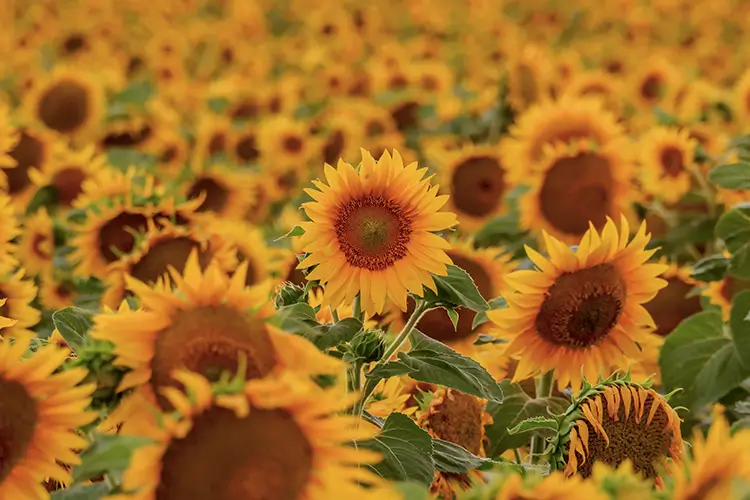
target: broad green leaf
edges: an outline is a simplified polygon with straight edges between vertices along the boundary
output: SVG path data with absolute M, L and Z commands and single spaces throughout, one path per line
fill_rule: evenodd
M 51 493 L 50 500 L 97 500 L 102 499 L 109 495 L 110 489 L 106 483 L 101 482 L 90 484 L 81 484 L 73 486 L 69 488 L 58 490 Z
M 436 469 L 442 472 L 461 474 L 480 468 L 492 460 L 480 457 L 470 452 L 461 446 L 445 440 L 437 439 L 433 439 L 433 447 L 434 451 L 433 456 Z
M 408 352 L 399 352 L 397 361 L 392 361 L 376 367 L 367 374 L 368 378 L 377 379 L 408 374 L 414 380 L 442 385 L 495 402 L 500 402 L 503 398 L 503 393 L 501 388 L 492 376 L 478 363 L 473 359 L 463 356 L 440 342 L 430 338 L 415 329 L 411 335 L 412 349 Z
M 743 291 L 733 297 L 730 318 L 731 333 L 738 355 L 745 367 L 750 368 L 750 322 L 747 321 L 748 314 L 750 314 L 750 291 Z
M 52 321 L 70 348 L 76 353 L 80 352 L 85 342 L 88 332 L 93 325 L 91 313 L 77 307 L 70 306 L 60 310 L 56 311 L 52 314 Z
M 300 236 L 304 234 L 305 233 L 304 229 L 300 226 L 297 225 L 292 228 L 289 232 L 280 237 L 273 241 L 280 241 L 284 239 L 289 238 Z
M 512 435 L 523 433 L 536 430 L 549 430 L 558 431 L 558 421 L 551 418 L 540 416 L 531 417 L 520 422 L 510 430 L 508 432 Z
M 451 307 L 447 307 L 443 309 L 445 309 L 450 320 L 454 328 L 454 330 L 458 328 L 458 323 L 459 315 L 455 308 Z
M 705 282 L 719 281 L 724 278 L 729 264 L 729 259 L 722 255 L 718 254 L 705 257 L 700 260 L 693 266 L 692 273 L 692 277 L 697 280 Z
M 98 435 L 92 445 L 81 453 L 82 463 L 72 470 L 72 476 L 75 483 L 98 477 L 106 473 L 118 472 L 124 471 L 129 465 L 133 450 L 153 442 L 147 438 L 135 436 L 115 435 Z
M 549 416 L 550 412 L 557 414 L 563 413 L 569 405 L 568 401 L 562 398 L 552 397 L 534 399 L 527 395 L 519 385 L 506 380 L 500 383 L 505 396 L 502 404 L 488 403 L 487 410 L 493 419 L 493 423 L 485 428 L 486 434 L 490 443 L 486 453 L 491 457 L 497 457 L 508 450 L 521 447 L 527 445 L 529 441 L 528 435 L 512 435 L 507 431 L 516 426 L 523 420 L 538 416 Z
M 148 169 L 153 168 L 156 164 L 156 159 L 152 156 L 131 148 L 110 148 L 106 151 L 108 164 L 124 171 L 132 165 L 137 165 Z
M 127 88 L 111 97 L 111 101 L 125 104 L 142 106 L 151 98 L 154 93 L 154 88 L 152 84 L 144 79 L 130 84 Z
M 708 179 L 710 182 L 726 189 L 735 190 L 741 190 L 750 189 L 750 163 L 738 163 L 718 166 L 710 170 L 708 174 Z
M 472 330 L 476 328 L 480 325 L 485 323 L 488 321 L 487 312 L 485 311 L 480 311 L 475 315 L 472 326 Z M 489 310 L 503 309 L 507 307 L 507 303 L 504 298 L 500 297 L 489 301 Z
M 432 497 L 430 497 L 428 488 L 422 484 L 414 482 L 407 482 L 399 481 L 392 484 L 398 490 L 401 495 L 401 500 L 428 500 Z
M 371 467 L 380 475 L 386 479 L 402 481 L 414 481 L 424 485 L 429 485 L 432 481 L 434 473 L 433 456 L 433 445 L 431 436 L 408 417 L 402 413 L 394 412 L 389 415 L 379 433 L 371 440 L 358 443 L 358 447 L 379 451 L 384 459 L 379 463 Z
M 55 205 L 57 201 L 57 190 L 55 186 L 51 185 L 47 185 L 38 189 L 26 207 L 26 214 L 29 215 L 33 214 L 42 207 L 50 207 Z
M 744 203 L 736 206 L 721 216 L 716 225 L 715 231 L 716 235 L 724 241 L 730 253 L 734 254 L 741 248 L 750 242 L 750 204 Z
M 721 313 L 717 311 L 704 311 L 687 318 L 667 337 L 660 352 L 659 361 L 664 389 L 668 392 L 678 388 L 684 389 L 675 394 L 671 401 L 676 405 L 682 405 L 692 409 L 717 400 L 729 392 L 750 374 L 743 366 L 732 339 L 724 333 Z
M 733 276 L 744 279 L 750 279 L 750 245 L 744 245 L 735 252 L 734 253 L 731 258 L 728 269 L 729 273 Z
M 458 306 L 466 307 L 477 312 L 487 310 L 489 306 L 485 299 L 480 294 L 474 282 L 467 272 L 456 266 L 451 265 L 447 267 L 448 274 L 445 276 L 433 276 L 438 291 L 437 295 L 430 290 L 425 290 L 424 300 L 434 307 L 445 305 Z

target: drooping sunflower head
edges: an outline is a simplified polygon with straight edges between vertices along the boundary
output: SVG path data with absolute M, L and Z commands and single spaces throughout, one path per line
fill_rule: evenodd
M 300 224 L 305 232 L 299 239 L 301 247 L 309 255 L 298 265 L 302 270 L 316 266 L 307 276 L 308 281 L 320 281 L 325 288 L 325 304 L 336 308 L 343 302 L 352 303 L 356 295 L 360 293 L 363 309 L 370 315 L 383 312 L 387 297 L 405 311 L 407 291 L 422 297 L 424 286 L 435 288 L 431 273 L 442 275 L 447 273 L 446 264 L 452 263 L 444 252 L 451 246 L 434 232 L 447 230 L 457 224 L 455 214 L 437 211 L 449 200 L 447 195 L 437 196 L 438 186 L 430 186 L 430 178 L 424 178 L 426 169 L 418 169 L 416 162 L 405 166 L 400 155 L 395 150 L 392 156 L 386 152 L 377 161 L 365 150 L 359 171 L 341 160 L 336 168 L 325 165 L 326 184 L 320 181 L 312 181 L 316 188 L 304 190 L 316 201 L 303 204 L 303 208 L 311 221 Z
M 559 145 L 545 153 L 537 171 L 528 182 L 533 187 L 521 197 L 521 226 L 538 234 L 543 230 L 568 243 L 578 242 L 592 224 L 598 231 L 603 228 L 608 217 L 613 218 L 622 213 L 629 213 L 632 199 L 633 163 L 625 151 L 625 144 L 612 142 L 609 146 L 596 147 L 580 144 L 576 146 Z
M 681 321 L 694 314 L 701 311 L 700 299 L 694 291 L 698 283 L 691 276 L 691 269 L 687 267 L 681 267 L 673 263 L 667 263 L 665 259 L 660 262 L 669 265 L 668 269 L 660 276 L 667 281 L 667 286 L 660 291 L 653 300 L 644 305 L 646 309 L 652 317 L 656 326 L 655 333 L 663 337 L 672 332 Z
M 631 382 L 628 376 L 615 374 L 605 380 L 601 380 L 595 385 L 585 384 L 581 393 L 566 413 L 560 426 L 561 432 L 553 442 L 550 453 L 553 468 L 564 469 L 566 476 L 578 475 L 586 478 L 591 476 L 596 463 L 601 462 L 615 468 L 626 461 L 630 462 L 635 472 L 658 483 L 668 460 L 680 461 L 682 454 L 683 443 L 680 428 L 680 418 L 664 397 L 650 388 Z
M 0 277 L 0 300 L 4 301 L 0 308 L 0 316 L 15 320 L 14 324 L 3 330 L 3 335 L 9 337 L 20 337 L 26 335 L 33 335 L 31 328 L 39 322 L 41 315 L 39 311 L 31 305 L 37 294 L 37 287 L 32 279 L 24 279 L 25 270 L 21 268 L 13 273 L 4 272 Z
M 655 127 L 642 136 L 639 142 L 640 158 L 639 173 L 643 190 L 647 193 L 661 199 L 668 204 L 676 203 L 691 189 L 691 169 L 694 165 L 694 157 L 697 144 L 697 140 L 691 139 L 687 130 L 663 127 Z
M 510 341 L 505 347 L 506 353 L 520 359 L 513 379 L 519 381 L 535 374 L 554 370 L 560 391 L 570 384 L 575 393 L 581 385 L 581 372 L 591 381 L 613 367 L 626 369 L 632 360 L 641 357 L 641 345 L 654 343 L 650 330 L 656 327 L 643 304 L 651 300 L 668 283 L 656 277 L 666 269 L 665 265 L 646 263 L 656 250 L 645 250 L 650 238 L 643 223 L 634 238 L 629 242 L 629 225 L 623 216 L 619 230 L 611 219 L 607 221 L 601 234 L 593 228 L 586 233 L 575 251 L 560 241 L 544 233 L 548 259 L 527 246 L 527 254 L 539 269 L 516 271 L 507 276 L 507 282 L 518 291 L 504 295 L 509 308 L 488 312 L 488 317 L 499 327 L 497 335 Z

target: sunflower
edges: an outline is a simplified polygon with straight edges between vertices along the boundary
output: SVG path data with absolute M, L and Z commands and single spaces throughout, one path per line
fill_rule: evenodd
M 675 66 L 663 57 L 656 57 L 641 63 L 640 68 L 633 72 L 629 82 L 631 97 L 631 102 L 637 109 L 649 109 L 661 103 L 673 103 L 679 89 L 682 78 Z
M 191 165 L 195 168 L 199 168 L 213 159 L 223 155 L 228 156 L 229 143 L 231 132 L 231 123 L 226 117 L 207 112 L 200 116 L 197 122 L 195 130 L 195 140 L 191 154 Z
M 49 162 L 41 169 L 30 169 L 29 175 L 32 182 L 38 189 L 47 186 L 53 186 L 56 196 L 56 206 L 63 209 L 72 208 L 77 198 L 83 191 L 84 182 L 97 173 L 107 169 L 106 159 L 103 155 L 98 154 L 94 145 L 89 145 L 77 151 L 68 148 L 62 144 L 58 144 Z
M 595 97 L 601 100 L 605 108 L 617 116 L 620 113 L 622 92 L 620 80 L 608 73 L 602 70 L 593 70 L 575 74 L 563 90 L 562 95 L 572 98 L 579 98 L 587 96 L 591 97 Z
M 41 278 L 39 293 L 39 301 L 43 308 L 49 310 L 57 310 L 74 305 L 78 293 L 74 283 L 57 275 L 52 272 L 46 272 Z
M 508 60 L 508 92 L 507 99 L 511 106 L 518 111 L 525 110 L 535 103 L 549 99 L 550 95 L 550 82 L 553 70 L 549 55 L 538 46 L 531 44 L 526 44 Z
M 148 200 L 155 198 L 164 198 L 166 193 L 164 185 L 159 183 L 153 175 L 136 166 L 131 165 L 123 171 L 118 169 L 110 168 L 105 168 L 95 171 L 81 183 L 81 193 L 74 199 L 73 208 L 89 209 L 91 205 L 109 204 L 116 200 L 121 200 L 130 204 L 135 203 L 137 199 Z
M 339 158 L 349 161 L 356 157 L 358 153 L 357 144 L 361 142 L 361 125 L 355 117 L 350 114 L 341 113 L 337 113 L 324 121 L 323 126 L 325 130 L 325 138 L 322 142 L 322 155 L 324 163 L 335 164 Z
M 73 430 L 92 422 L 97 416 L 96 412 L 87 411 L 95 385 L 77 386 L 89 373 L 83 368 L 71 368 L 59 370 L 70 352 L 55 345 L 40 347 L 30 356 L 26 355 L 31 343 L 29 338 L 16 338 L 14 342 L 0 341 L 0 388 L 3 395 L 2 415 L 4 460 L 0 469 L 0 497 L 17 499 L 28 498 L 50 498 L 42 483 L 49 478 L 61 483 L 70 483 L 71 477 L 64 465 L 81 463 L 77 452 L 87 446 L 87 441 Z
M 182 275 L 173 268 L 169 271 L 174 284 L 174 291 L 164 279 L 151 286 L 130 277 L 126 278 L 128 288 L 140 301 L 142 309 L 132 311 L 124 301 L 117 313 L 104 313 L 95 317 L 92 337 L 115 343 L 114 352 L 118 357 L 115 363 L 132 368 L 120 386 L 119 391 L 137 387 L 147 399 L 157 401 L 162 408 L 168 408 L 168 403 L 162 393 L 163 389 L 173 385 L 172 370 L 184 367 L 211 377 L 218 377 L 223 369 L 237 373 L 241 357 L 245 358 L 247 378 L 262 378 L 277 369 L 297 370 L 311 374 L 340 373 L 340 362 L 320 352 L 304 338 L 283 332 L 264 321 L 273 314 L 273 306 L 268 299 L 269 289 L 268 283 L 251 288 L 245 287 L 247 263 L 240 264 L 232 278 L 213 260 L 202 272 L 197 251 L 192 251 Z
M 157 168 L 160 175 L 165 178 L 173 178 L 179 174 L 187 162 L 189 154 L 189 146 L 186 138 L 175 128 L 174 124 L 167 120 L 165 124 L 156 122 L 153 131 L 150 135 L 148 140 L 142 145 L 142 149 L 146 152 L 156 157 L 158 164 Z
M 31 92 L 26 95 L 25 104 L 27 116 L 51 130 L 66 136 L 87 137 L 99 127 L 103 118 L 104 96 L 102 89 L 91 73 L 87 73 L 74 68 L 57 66 L 53 72 L 41 83 L 33 88 Z
M 37 294 L 37 288 L 31 279 L 23 279 L 25 272 L 22 268 L 11 274 L 0 276 L 0 297 L 4 302 L 0 309 L 0 316 L 10 317 L 15 320 L 14 325 L 7 328 L 3 331 L 5 336 L 14 337 L 19 337 L 25 334 L 33 334 L 30 328 L 37 324 L 41 317 L 40 312 L 31 305 Z
M 359 292 L 364 311 L 369 315 L 383 312 L 387 296 L 403 311 L 407 308 L 407 291 L 423 297 L 423 285 L 436 290 L 431 274 L 445 275 L 451 261 L 444 252 L 451 246 L 433 231 L 447 230 L 457 224 L 455 214 L 437 211 L 449 200 L 447 195 L 437 196 L 438 185 L 431 187 L 429 178 L 423 179 L 426 169 L 418 169 L 416 162 L 404 166 L 401 156 L 395 149 L 392 157 L 386 151 L 377 162 L 363 149 L 361 169 L 357 171 L 350 165 L 340 160 L 337 170 L 329 165 L 324 166 L 327 183 L 313 181 L 316 188 L 304 190 L 316 201 L 301 205 L 312 221 L 300 223 L 305 232 L 299 239 L 301 248 L 309 254 L 299 265 L 300 270 L 315 267 L 306 277 L 309 281 L 319 280 L 325 287 L 324 305 L 338 307 L 342 302 L 351 303 Z
M 520 222 L 522 227 L 537 233 L 543 230 L 567 243 L 578 242 L 592 224 L 598 230 L 602 229 L 608 217 L 615 217 L 622 213 L 628 214 L 631 210 L 633 163 L 627 153 L 627 144 L 613 141 L 607 145 L 598 147 L 582 144 L 567 146 L 560 144 L 547 150 L 534 176 L 526 175 L 532 188 L 521 197 L 520 204 L 521 213 Z
M 274 201 L 274 196 L 276 189 L 274 185 L 275 181 L 273 178 L 258 173 L 253 180 L 252 193 L 250 197 L 252 201 L 245 214 L 243 219 L 255 224 L 263 224 L 266 220 L 270 212 L 271 206 Z
M 17 160 L 13 157 L 12 153 L 18 146 L 20 139 L 20 131 L 11 124 L 9 106 L 4 102 L 0 101 L 0 167 L 4 170 L 17 167 Z
M 349 446 L 353 440 L 372 438 L 374 430 L 358 425 L 355 417 L 337 414 L 355 402 L 356 396 L 343 394 L 339 389 L 320 389 L 313 383 L 287 372 L 279 376 L 250 381 L 232 393 L 213 396 L 210 382 L 198 374 L 181 371 L 174 377 L 187 387 L 185 392 L 173 387 L 164 391 L 165 396 L 179 412 L 180 416 L 161 415 L 164 426 L 157 425 L 157 419 L 145 417 L 132 424 L 135 433 L 153 439 L 155 443 L 137 449 L 123 477 L 123 489 L 133 493 L 110 497 L 119 500 L 132 499 L 136 500 L 200 498 L 231 500 L 251 498 L 284 498 L 306 500 L 322 500 L 332 498 L 361 498 L 365 500 L 394 500 L 400 497 L 384 480 L 361 466 L 377 462 L 381 457 L 375 452 Z
M 486 456 L 484 448 L 485 434 L 484 426 L 492 423 L 492 418 L 485 410 L 486 401 L 473 396 L 451 389 L 440 389 L 433 396 L 425 411 L 417 416 L 417 423 L 424 428 L 435 438 L 444 440 L 461 446 L 476 456 Z M 454 498 L 454 492 L 456 485 L 462 489 L 468 489 L 475 480 L 482 480 L 481 475 L 475 471 L 469 474 L 453 474 L 436 471 L 430 490 L 435 494 L 442 494 L 444 498 Z
M 524 476 L 517 474 L 510 474 L 504 481 L 494 500 L 524 500 L 528 499 L 541 500 L 609 500 L 609 496 L 598 490 L 593 482 L 576 477 L 566 477 L 562 472 L 556 471 L 546 476 L 532 475 Z
M 453 90 L 455 83 L 455 75 L 450 65 L 443 61 L 437 60 L 429 60 L 425 61 L 420 61 L 408 67 L 411 74 L 410 78 L 420 90 L 430 96 L 434 96 L 436 101 L 443 96 L 449 94 Z
M 10 157 L 16 162 L 13 168 L 3 167 L 3 172 L 7 180 L 7 192 L 13 199 L 18 211 L 23 212 L 34 191 L 34 187 L 29 176 L 29 172 L 31 168 L 44 169 L 51 155 L 53 140 L 51 134 L 44 131 L 23 127 L 19 129 L 19 139 L 16 145 L 9 152 Z
M 722 413 L 722 409 L 718 407 L 714 412 L 714 418 L 706 436 L 696 428 L 691 445 L 691 452 L 681 464 L 676 464 L 670 471 L 674 482 L 671 497 L 675 500 L 687 500 L 694 499 L 717 500 L 729 498 L 743 498 L 739 491 L 735 491 L 738 481 L 750 482 L 750 460 L 747 455 L 747 450 L 750 445 L 750 431 L 745 429 L 732 433 L 726 419 Z
M 239 262 L 247 262 L 246 280 L 245 285 L 250 286 L 256 285 L 268 279 L 276 269 L 272 251 L 268 246 L 262 230 L 246 221 L 233 221 L 221 221 L 219 229 L 225 234 L 225 238 L 235 246 L 237 251 L 237 258 Z
M 26 218 L 24 222 L 24 230 L 20 233 L 17 254 L 23 265 L 28 273 L 35 276 L 51 269 L 53 265 L 53 256 L 55 247 L 54 238 L 53 221 L 43 206 L 34 213 Z M 0 217 L 4 220 L 13 220 L 4 217 L 0 213 Z
M 256 128 L 251 126 L 246 126 L 234 131 L 229 137 L 228 150 L 228 155 L 238 163 L 243 164 L 252 164 L 259 161 L 261 153 L 258 142 L 258 134 Z
M 298 248 L 292 250 L 286 249 L 280 249 L 275 256 L 279 277 L 281 282 L 290 282 L 303 288 L 307 282 L 304 272 L 298 268 L 299 262 L 298 255 L 302 251 Z M 294 241 L 293 245 L 299 248 L 299 243 Z M 318 305 L 323 305 L 323 298 L 322 296 Z
M 704 297 L 708 297 L 709 303 L 720 307 L 725 322 L 729 320 L 731 309 L 731 303 L 734 296 L 742 291 L 750 289 L 750 281 L 735 277 L 727 274 L 722 280 L 709 282 L 706 287 L 701 293 Z
M 468 145 L 454 151 L 435 153 L 433 159 L 438 171 L 438 183 L 450 197 L 447 208 L 457 214 L 462 229 L 469 231 L 476 229 L 495 216 L 502 212 L 504 196 L 513 188 L 508 176 L 507 168 L 497 146 L 486 146 Z
M 733 89 L 733 110 L 739 123 L 746 123 L 750 118 L 750 70 L 746 70 L 736 82 Z
M 600 491 L 609 493 L 608 500 L 645 500 L 658 498 L 655 494 L 654 484 L 636 473 L 630 460 L 626 460 L 614 468 L 601 461 L 595 463 L 592 468 L 591 481 L 586 481 L 589 485 L 592 481 L 597 486 Z M 571 480 L 577 476 L 566 479 Z
M 694 164 L 694 155 L 698 142 L 690 138 L 687 130 L 663 127 L 654 127 L 639 140 L 641 186 L 645 192 L 661 199 L 669 205 L 677 203 L 691 188 L 691 170 Z
M 668 263 L 663 258 L 661 263 L 668 264 L 668 269 L 660 276 L 667 281 L 667 286 L 658 293 L 655 298 L 644 306 L 654 320 L 656 327 L 655 333 L 663 337 L 672 332 L 681 321 L 694 314 L 701 311 L 700 297 L 691 293 L 698 284 L 691 276 L 691 269 L 687 267 L 680 267 L 673 263 Z
M 368 401 L 366 409 L 370 414 L 380 418 L 386 418 L 393 412 L 399 412 L 409 416 L 414 415 L 418 409 L 416 405 L 409 404 L 414 401 L 414 397 L 407 389 L 411 388 L 407 378 L 399 377 L 392 377 L 390 378 L 381 380 L 375 388 L 371 397 Z
M 644 222 L 630 243 L 628 221 L 622 216 L 619 233 L 612 219 L 608 219 L 601 234 L 593 227 L 583 236 L 576 251 L 543 232 L 549 259 L 527 246 L 527 255 L 539 269 L 515 271 L 506 277 L 509 285 L 519 292 L 504 295 L 509 307 L 501 310 L 488 311 L 488 318 L 499 326 L 499 335 L 510 339 L 504 353 L 521 359 L 512 380 L 520 381 L 536 373 L 554 370 L 561 391 L 570 383 L 575 393 L 581 385 L 581 370 L 589 380 L 596 380 L 600 373 L 613 367 L 626 368 L 630 360 L 640 357 L 639 345 L 654 343 L 648 328 L 654 328 L 653 320 L 643 305 L 668 283 L 657 277 L 667 266 L 646 262 L 656 250 L 644 250 L 650 239 Z
M 252 197 L 255 185 L 255 177 L 250 171 L 233 168 L 223 165 L 214 164 L 209 167 L 193 170 L 193 175 L 184 185 L 183 191 L 187 199 L 201 199 L 200 205 L 196 208 L 196 212 L 212 212 L 221 217 L 232 219 L 242 218 L 254 202 Z
M 315 153 L 314 139 L 310 134 L 309 129 L 305 123 L 282 116 L 276 116 L 265 121 L 260 125 L 257 138 L 259 151 L 264 159 L 268 162 L 272 162 L 280 167 L 290 167 L 303 168 Z

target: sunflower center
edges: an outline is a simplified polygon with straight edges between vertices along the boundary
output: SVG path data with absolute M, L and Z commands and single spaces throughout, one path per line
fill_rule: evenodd
M 45 248 L 48 238 L 45 234 L 39 233 L 35 233 L 32 238 L 31 245 L 32 252 L 38 257 L 45 260 L 49 259 L 51 256 L 50 252 Z
M 667 286 L 658 293 L 654 299 L 643 305 L 651 315 L 657 326 L 655 333 L 658 335 L 665 336 L 674 330 L 682 320 L 696 313 L 701 311 L 700 299 L 696 296 L 687 298 L 687 294 L 693 289 L 693 286 L 676 277 L 667 278 Z
M 209 157 L 215 156 L 220 154 L 224 152 L 226 148 L 226 135 L 221 132 L 215 132 L 211 137 L 208 143 L 208 151 Z
M 597 344 L 607 336 L 618 321 L 625 302 L 626 294 L 625 284 L 616 268 L 610 264 L 600 264 L 593 267 L 561 275 L 550 288 L 537 316 L 535 322 L 536 329 L 545 340 L 557 345 L 577 349 L 582 349 Z
M 299 153 L 302 149 L 304 144 L 301 138 L 297 136 L 287 136 L 283 141 L 283 147 L 286 151 L 294 154 Z
M 105 148 L 118 147 L 134 147 L 142 143 L 152 136 L 153 131 L 150 126 L 146 125 L 138 129 L 121 133 L 115 133 L 109 134 L 104 138 L 103 145 Z
M 269 410 L 253 408 L 245 418 L 239 418 L 230 410 L 214 407 L 194 418 L 193 426 L 185 438 L 172 441 L 163 456 L 161 473 L 156 500 L 183 500 L 189 498 L 209 498 L 219 500 L 243 500 L 294 499 L 301 498 L 310 481 L 313 468 L 313 450 L 303 431 L 290 414 L 282 410 Z
M 430 413 L 427 419 L 428 426 L 438 438 L 460 445 L 475 455 L 479 455 L 482 450 L 482 441 L 484 437 L 484 431 L 482 418 L 484 409 L 481 401 L 476 397 L 453 390 L 447 390 L 441 402 L 430 409 Z
M 380 135 L 384 133 L 386 129 L 384 125 L 380 121 L 374 120 L 369 121 L 365 127 L 366 131 L 366 135 L 369 137 L 375 137 Z
M 30 184 L 30 179 L 28 173 L 29 169 L 33 167 L 37 168 L 41 167 L 45 157 L 45 145 L 39 139 L 25 131 L 22 131 L 18 143 L 9 154 L 17 163 L 16 167 L 3 169 L 8 179 L 8 192 L 12 195 L 22 191 Z
M 24 386 L 18 382 L 4 379 L 0 376 L 0 484 L 6 479 L 13 469 L 26 453 L 28 446 L 32 440 L 38 417 L 38 409 L 35 401 L 30 395 Z
M 127 212 L 123 212 L 104 224 L 99 231 L 99 249 L 101 254 L 108 263 L 118 260 L 122 254 L 127 254 L 131 252 L 135 243 L 135 234 L 143 232 L 147 228 L 148 218 L 141 214 Z
M 451 181 L 451 194 L 453 202 L 457 209 L 466 214 L 476 217 L 481 217 L 489 215 L 495 212 L 502 202 L 502 198 L 506 188 L 504 171 L 501 165 L 495 158 L 488 156 L 476 156 L 465 160 L 456 167 L 453 173 Z
M 235 147 L 235 151 L 238 158 L 245 162 L 253 162 L 257 160 L 260 155 L 260 153 L 257 147 L 256 138 L 249 134 L 238 141 Z
M 227 189 L 213 179 L 208 177 L 204 177 L 197 180 L 190 189 L 188 193 L 188 199 L 195 199 L 205 192 L 205 197 L 197 212 L 211 211 L 219 213 L 226 205 L 229 197 L 229 193 Z
M 299 286 L 305 286 L 307 281 L 305 276 L 302 270 L 296 268 L 298 262 L 295 258 L 284 280 L 292 283 Z
M 47 127 L 63 134 L 72 133 L 84 125 L 92 111 L 90 107 L 88 90 L 76 81 L 63 80 L 47 90 L 40 100 L 38 107 L 38 117 Z
M 611 211 L 614 182 L 608 161 L 600 156 L 590 153 L 584 153 L 574 157 L 567 157 L 557 160 L 545 176 L 539 195 L 540 209 L 545 219 L 559 231 L 573 235 L 583 235 L 589 228 L 589 221 L 597 228 L 602 228 Z
M 250 119 L 255 118 L 260 114 L 261 108 L 259 104 L 256 101 L 247 99 L 239 103 L 239 104 L 232 113 L 231 116 L 234 119 Z
M 237 373 L 240 355 L 244 355 L 247 361 L 246 379 L 259 378 L 269 373 L 275 364 L 275 351 L 269 335 L 262 322 L 243 312 L 223 306 L 205 306 L 178 312 L 174 317 L 171 325 L 159 333 L 154 346 L 154 356 L 151 361 L 152 376 L 150 382 L 156 394 L 161 387 L 176 385 L 172 377 L 174 369 L 183 368 L 202 374 L 212 380 L 217 380 L 222 372 Z M 159 395 L 159 403 L 164 409 L 169 407 L 167 400 Z
M 67 167 L 57 172 L 53 177 L 51 183 L 56 189 L 58 204 L 64 207 L 69 207 L 72 203 L 83 191 L 82 185 L 87 175 L 78 167 Z
M 534 74 L 530 67 L 523 63 L 518 69 L 519 87 L 523 101 L 527 106 L 537 100 L 538 91 L 537 82 Z
M 202 250 L 199 243 L 187 237 L 183 236 L 159 241 L 153 245 L 132 268 L 131 275 L 135 278 L 146 283 L 154 283 L 166 273 L 169 266 L 173 267 L 177 272 L 182 273 L 189 256 L 194 249 L 198 249 L 198 257 L 201 267 L 205 269 L 211 257 L 209 250 Z
M 641 86 L 641 95 L 646 99 L 650 101 L 655 101 L 660 97 L 662 92 L 663 82 L 660 76 L 656 75 L 649 75 L 643 82 Z
M 329 137 L 323 149 L 324 161 L 329 164 L 333 165 L 340 158 L 345 146 L 345 138 L 344 133 L 340 130 L 335 130 Z
M 683 162 L 683 156 L 681 151 L 675 147 L 670 146 L 663 150 L 660 155 L 660 161 L 665 173 L 669 176 L 673 177 L 677 177 L 685 170 L 685 166 Z
M 401 104 L 394 109 L 391 114 L 398 128 L 401 132 L 417 127 L 419 120 L 419 107 L 418 103 L 412 101 L 408 101 Z
M 77 33 L 75 33 L 68 36 L 64 41 L 62 45 L 62 51 L 63 55 L 73 55 L 86 47 L 86 41 L 84 35 Z
M 398 203 L 381 195 L 366 195 L 351 200 L 340 208 L 338 216 L 334 226 L 340 247 L 348 263 L 352 266 L 372 270 L 383 270 L 407 255 L 407 246 L 411 232 L 411 219 Z

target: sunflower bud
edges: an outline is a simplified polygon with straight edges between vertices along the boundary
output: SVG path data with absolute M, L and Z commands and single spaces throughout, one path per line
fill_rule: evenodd
M 362 331 L 354 337 L 348 346 L 346 357 L 351 357 L 352 360 L 361 360 L 365 362 L 373 362 L 379 360 L 383 355 L 385 351 L 385 344 L 383 332 L 378 329 L 367 329 Z
M 285 282 L 280 285 L 278 292 L 274 300 L 275 306 L 278 308 L 304 302 L 306 301 L 306 291 L 304 288 L 289 282 Z

